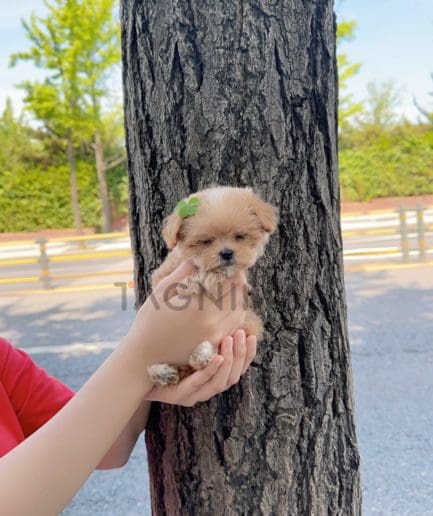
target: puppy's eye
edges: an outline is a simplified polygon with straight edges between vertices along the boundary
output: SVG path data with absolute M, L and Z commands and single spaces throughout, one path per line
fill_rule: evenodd
M 241 240 L 245 239 L 246 235 L 244 234 L 236 234 L 235 239 L 237 240 Z
M 198 244 L 203 245 L 208 245 L 212 243 L 214 241 L 211 239 L 204 239 L 198 242 L 200 243 Z

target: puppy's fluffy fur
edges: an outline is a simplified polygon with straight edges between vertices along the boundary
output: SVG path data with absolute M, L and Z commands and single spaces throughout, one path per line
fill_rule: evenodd
M 191 258 L 198 268 L 197 272 L 183 280 L 182 284 L 177 290 L 179 295 L 186 295 L 198 292 L 201 284 L 213 297 L 217 295 L 220 283 L 240 269 L 246 270 L 253 266 L 258 258 L 263 255 L 265 246 L 270 236 L 275 230 L 278 218 L 276 208 L 260 199 L 250 188 L 238 188 L 217 186 L 192 194 L 186 200 L 195 197 L 199 199 L 200 205 L 194 215 L 181 218 L 175 211 L 165 219 L 162 234 L 167 246 L 170 251 L 163 263 L 152 275 L 153 288 L 185 260 Z M 197 346 L 190 358 L 190 367 L 180 368 L 166 364 L 157 364 L 149 368 L 150 377 L 154 383 L 161 385 L 176 383 L 192 369 L 199 369 L 205 366 L 215 354 L 213 345 L 206 341 Z M 262 337 L 263 326 L 260 317 L 248 308 L 243 329 L 247 335 L 257 335 L 258 339 Z

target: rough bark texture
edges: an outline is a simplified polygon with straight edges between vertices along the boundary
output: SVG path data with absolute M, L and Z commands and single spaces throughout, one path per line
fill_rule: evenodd
M 266 0 L 226 2 L 211 0 L 123 0 L 121 8 L 126 130 L 130 187 L 130 213 L 138 306 L 149 293 L 151 273 L 165 253 L 161 236 L 161 222 L 181 197 L 214 183 L 254 187 L 263 197 L 279 206 L 281 221 L 277 232 L 271 239 L 266 256 L 252 275 L 256 303 L 266 322 L 266 334 L 254 366 L 238 385 L 207 403 L 188 409 L 153 404 L 150 427 L 146 434 L 151 481 L 152 508 L 155 515 L 273 514 L 278 515 L 360 515 L 359 458 L 355 435 L 350 357 L 347 329 L 340 228 L 336 138 L 337 88 L 335 49 L 335 23 L 332 0 Z

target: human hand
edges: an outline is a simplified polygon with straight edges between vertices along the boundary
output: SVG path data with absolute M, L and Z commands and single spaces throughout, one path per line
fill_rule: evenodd
M 220 346 L 220 354 L 215 356 L 205 368 L 194 372 L 175 385 L 162 386 L 154 386 L 144 398 L 148 401 L 158 401 L 171 404 L 190 407 L 199 402 L 206 401 L 215 395 L 226 390 L 238 382 L 241 376 L 248 368 L 256 354 L 257 340 L 256 336 L 251 335 L 246 338 L 244 330 L 237 330 L 233 337 L 228 336 L 223 339 Z
M 149 365 L 159 363 L 167 363 L 175 365 L 184 365 L 188 363 L 188 357 L 196 346 L 201 342 L 208 340 L 216 346 L 222 340 L 224 336 L 233 334 L 237 328 L 242 327 L 245 317 L 245 305 L 244 298 L 247 282 L 243 271 L 231 278 L 224 281 L 222 285 L 222 295 L 216 302 L 202 293 L 189 296 L 176 295 L 176 285 L 184 278 L 196 271 L 195 267 L 189 260 L 181 264 L 175 271 L 160 282 L 139 310 L 125 340 L 141 347 L 146 360 Z

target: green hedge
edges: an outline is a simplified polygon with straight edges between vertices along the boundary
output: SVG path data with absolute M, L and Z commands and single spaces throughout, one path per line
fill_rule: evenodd
M 340 179 L 343 200 L 356 201 L 365 201 L 379 197 L 420 195 L 433 193 L 433 135 L 430 131 L 421 136 L 403 137 L 385 137 L 361 147 L 357 146 L 341 149 L 339 154 L 340 172 Z
M 70 195 L 70 182 L 68 165 L 58 167 L 49 167 L 45 169 L 19 169 L 13 173 L 9 171 L 0 171 L 0 232 L 32 231 L 47 228 L 67 228 L 73 226 L 73 220 Z M 96 176 L 93 165 L 85 162 L 77 162 L 77 173 L 82 221 L 84 226 L 100 226 L 100 206 Z
M 408 125 L 403 126 L 392 132 L 353 129 L 351 134 L 342 140 L 339 156 L 340 168 L 340 180 L 343 200 L 365 201 L 379 197 L 433 194 L 433 134 L 432 129 Z M 22 165 L 17 165 L 14 172 L 6 170 L 0 171 L 0 232 L 32 231 L 47 228 L 65 228 L 74 227 L 71 207 L 69 170 L 67 165 L 25 169 Z M 96 174 L 93 163 L 78 160 L 77 169 L 81 213 L 83 225 L 99 228 L 101 211 Z M 117 215 L 121 215 L 127 212 L 127 185 L 124 167 L 122 166 L 107 172 L 107 180 L 112 204 Z

